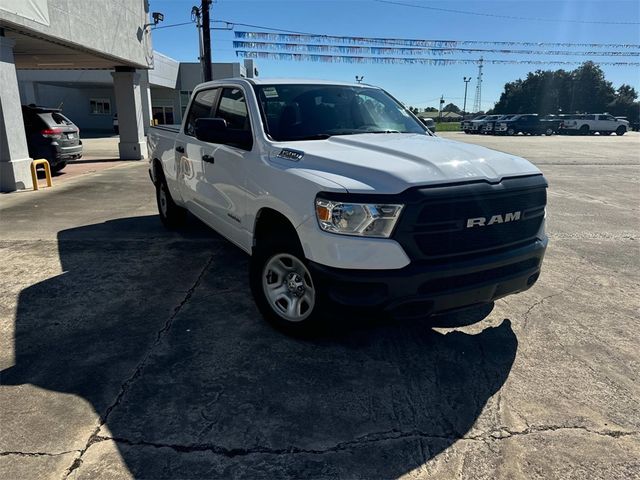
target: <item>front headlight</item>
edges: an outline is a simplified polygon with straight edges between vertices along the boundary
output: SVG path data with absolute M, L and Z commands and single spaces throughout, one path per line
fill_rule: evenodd
M 350 235 L 388 238 L 391 234 L 404 205 L 388 204 L 374 204 L 344 203 L 317 198 L 315 207 L 316 215 L 321 229 L 332 233 Z

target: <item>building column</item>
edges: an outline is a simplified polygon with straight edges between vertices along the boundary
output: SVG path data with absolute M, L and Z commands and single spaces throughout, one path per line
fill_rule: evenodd
M 30 172 L 31 159 L 29 156 L 22 114 L 20 97 L 14 59 L 13 48 L 16 42 L 11 39 L 2 36 L 0 31 L 0 167 L 0 191 L 6 192 L 33 187 Z
M 114 88 L 118 117 L 120 141 L 119 146 L 119 153 L 120 159 L 142 159 L 146 157 L 147 151 L 144 132 L 143 108 L 140 81 L 140 76 L 133 68 L 125 67 L 116 67 L 116 71 L 111 73 L 114 80 Z
M 141 77 L 141 81 L 140 83 L 141 87 L 142 109 L 143 116 L 144 134 L 147 135 L 152 122 L 152 104 L 148 70 L 140 72 Z
M 26 81 L 20 83 L 19 87 L 21 90 L 22 95 L 21 98 L 23 104 L 28 105 L 33 104 L 38 105 L 37 96 L 37 87 L 34 81 Z

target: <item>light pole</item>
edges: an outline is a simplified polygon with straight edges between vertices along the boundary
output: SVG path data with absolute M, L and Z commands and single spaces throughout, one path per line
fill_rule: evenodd
M 466 114 L 466 106 L 467 92 L 468 84 L 471 80 L 473 78 L 469 77 L 465 77 L 467 76 L 463 77 L 463 81 L 465 82 L 464 104 L 463 105 L 463 119 L 465 118 Z

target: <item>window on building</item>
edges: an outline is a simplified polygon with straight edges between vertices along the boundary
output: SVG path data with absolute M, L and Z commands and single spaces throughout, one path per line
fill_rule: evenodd
M 192 93 L 192 91 L 180 91 L 180 99 L 181 113 L 183 117 L 184 115 L 190 98 Z
M 90 99 L 90 113 L 98 115 L 111 115 L 111 104 L 110 99 Z
M 173 111 L 173 107 L 167 106 L 153 106 L 152 109 L 154 124 L 161 125 L 169 124 L 170 125 L 175 123 L 174 118 Z

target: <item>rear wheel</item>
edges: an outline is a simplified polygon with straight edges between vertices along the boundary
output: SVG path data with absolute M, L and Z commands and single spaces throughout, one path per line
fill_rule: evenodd
M 625 134 L 626 132 L 626 127 L 624 126 L 619 126 L 616 131 L 615 133 L 619 136 L 621 136 Z
M 170 229 L 173 229 L 179 226 L 183 223 L 186 216 L 186 210 L 177 205 L 172 198 L 164 176 L 161 171 L 157 172 L 158 178 L 156 182 L 156 198 L 160 219 L 164 226 Z
M 57 173 L 64 169 L 67 165 L 67 163 L 68 162 L 64 161 L 56 164 L 51 167 L 52 173 Z
M 313 278 L 306 259 L 298 242 L 284 240 L 284 235 L 276 239 L 263 239 L 255 249 L 251 258 L 250 273 L 251 290 L 257 305 L 264 318 L 278 328 L 289 333 L 297 333 L 309 330 L 317 326 L 322 318 L 328 302 L 324 295 L 320 283 Z
M 554 132 L 552 128 L 546 128 L 545 133 L 546 136 L 549 136 L 553 135 Z

